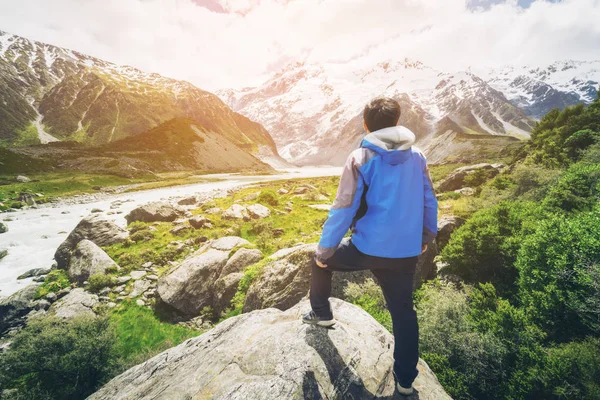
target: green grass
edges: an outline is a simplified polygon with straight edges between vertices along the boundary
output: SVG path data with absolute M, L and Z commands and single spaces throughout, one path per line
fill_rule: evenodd
M 162 351 L 179 344 L 187 339 L 202 334 L 199 331 L 161 321 L 153 311 L 144 307 L 141 307 L 130 301 L 126 301 L 108 313 L 109 318 L 115 329 L 118 338 L 117 351 L 124 363 L 128 366 L 134 365 L 147 359 Z
M 55 293 L 64 288 L 70 286 L 70 282 L 69 277 L 66 271 L 57 269 L 51 271 L 46 277 L 44 281 L 40 287 L 39 287 L 35 297 L 40 298 L 46 296 L 48 293 L 53 292 Z

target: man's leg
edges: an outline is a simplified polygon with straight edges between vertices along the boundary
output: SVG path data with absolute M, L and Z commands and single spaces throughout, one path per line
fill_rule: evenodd
M 329 299 L 331 292 L 332 271 L 355 271 L 371 269 L 374 265 L 370 257 L 363 254 L 350 242 L 344 241 L 340 245 L 332 257 L 327 262 L 327 268 L 320 268 L 313 259 L 312 265 L 310 291 L 310 301 L 312 309 L 318 317 L 324 320 L 329 320 L 333 318 L 332 312 L 330 306 Z
M 395 342 L 394 353 L 394 371 L 401 386 L 408 389 L 418 374 L 416 367 L 418 362 L 418 325 L 416 313 L 414 309 L 412 295 L 413 278 L 417 261 L 417 257 L 403 259 L 398 259 L 395 267 L 391 268 L 372 269 L 373 273 L 377 278 L 381 287 L 392 318 Z

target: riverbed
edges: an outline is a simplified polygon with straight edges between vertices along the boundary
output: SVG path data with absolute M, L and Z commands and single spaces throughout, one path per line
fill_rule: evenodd
M 143 204 L 150 202 L 226 190 L 261 182 L 286 179 L 332 176 L 339 176 L 342 168 L 332 167 L 306 168 L 280 170 L 276 175 L 257 175 L 253 176 L 234 174 L 207 175 L 207 178 L 220 180 L 216 182 L 201 183 L 118 194 L 100 194 L 81 197 L 80 202 L 75 198 L 8 213 L 0 214 L 0 218 L 9 228 L 8 232 L 0 234 L 0 249 L 8 249 L 8 255 L 0 261 L 0 297 L 8 296 L 31 283 L 31 279 L 16 280 L 18 276 L 33 268 L 47 268 L 52 265 L 54 254 L 57 248 L 81 219 L 89 215 L 93 209 L 103 210 L 100 214 L 112 219 L 122 226 L 127 225 L 124 216 L 131 210 Z M 119 199 L 120 206 L 111 205 Z

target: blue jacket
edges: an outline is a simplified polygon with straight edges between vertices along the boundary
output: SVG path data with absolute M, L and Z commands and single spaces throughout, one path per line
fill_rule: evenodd
M 431 241 L 437 235 L 437 212 L 438 206 L 425 157 L 420 151 L 412 146 L 416 136 L 406 127 L 399 126 L 376 131 L 366 136 L 361 143 L 361 147 L 350 154 L 343 171 L 335 200 L 323 229 L 316 256 L 321 262 L 332 256 L 341 241 L 349 229 L 353 228 L 352 243 L 363 253 L 368 255 L 389 258 L 402 258 L 415 256 L 421 253 L 422 245 Z

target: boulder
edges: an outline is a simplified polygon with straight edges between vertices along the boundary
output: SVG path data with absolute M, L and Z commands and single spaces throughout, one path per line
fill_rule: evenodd
M 202 308 L 212 304 L 213 296 L 213 287 L 228 259 L 228 252 L 214 249 L 210 249 L 202 253 L 197 253 L 185 259 L 181 264 L 173 270 L 161 276 L 158 281 L 157 289 L 160 299 L 166 304 L 187 315 L 197 315 Z
M 283 195 L 288 194 L 289 192 L 288 190 L 284 188 L 280 188 L 277 192 L 278 194 Z
M 465 220 L 462 218 L 454 216 L 443 216 L 438 222 L 438 233 L 436 238 L 436 242 L 440 251 L 444 248 L 449 241 L 451 234 L 457 229 L 465 223 Z
M 440 182 L 437 189 L 441 192 L 453 191 L 461 188 L 465 186 L 465 178 L 470 175 L 482 171 L 487 171 L 489 178 L 493 178 L 501 172 L 501 170 L 505 168 L 505 164 L 494 164 L 482 163 L 474 165 L 461 167 L 453 171 L 450 175 Z
M 170 230 L 170 233 L 174 235 L 179 236 L 183 235 L 191 229 L 191 227 L 190 226 L 181 224 L 176 226 Z
M 51 268 L 35 268 L 29 270 L 17 277 L 18 280 L 24 279 L 32 277 L 39 277 L 45 275 L 47 275 L 51 270 Z
M 3 233 L 7 232 L 8 231 L 8 227 L 5 223 L 1 222 L 0 223 L 0 234 Z
M 98 297 L 88 292 L 81 288 L 76 288 L 72 290 L 65 296 L 61 299 L 55 302 L 49 309 L 49 313 L 57 317 L 67 319 L 71 319 L 77 316 L 82 315 L 94 316 L 96 315 L 93 309 L 98 303 Z
M 439 253 L 436 241 L 432 241 L 434 242 L 429 243 L 426 253 L 420 255 L 417 264 L 413 284 L 413 288 L 416 289 L 421 286 L 423 282 L 428 280 L 435 279 L 437 270 L 435 263 L 435 259 Z
M 211 305 L 214 311 L 217 316 L 223 311 L 229 307 L 234 296 L 238 289 L 238 285 L 244 274 L 241 272 L 227 274 L 215 281 L 213 288 L 213 297 Z
M 247 207 L 242 206 L 239 204 L 234 204 L 231 206 L 226 210 L 222 213 L 222 218 L 227 219 L 237 219 L 248 220 L 249 218 L 248 212 L 246 208 Z
M 194 196 L 189 196 L 191 197 L 184 198 L 178 201 L 178 205 L 186 206 L 189 205 L 194 205 L 198 202 L 196 197 Z
M 134 282 L 132 291 L 131 292 L 128 297 L 133 299 L 134 298 L 140 296 L 148 290 L 151 286 L 152 285 L 150 281 L 146 280 L 138 280 Z
M 128 224 L 129 224 L 135 221 L 148 222 L 172 222 L 184 215 L 184 211 L 181 209 L 167 202 L 154 202 L 138 207 L 125 216 Z
M 271 307 L 286 310 L 294 305 L 308 294 L 310 283 L 311 267 L 316 248 L 316 244 L 309 244 L 281 250 L 269 257 L 272 261 L 266 264 L 261 272 L 254 280 L 248 290 L 243 308 L 244 312 Z M 368 271 L 358 271 L 360 272 L 333 273 L 332 295 L 336 297 L 343 297 L 345 288 L 349 282 L 362 283 L 373 274 Z
M 31 181 L 31 179 L 26 176 L 20 175 L 19 175 L 15 178 L 17 182 L 23 183 L 27 183 Z
M 252 265 L 262 260 L 263 256 L 262 252 L 260 250 L 256 249 L 240 248 L 242 249 L 237 250 L 233 256 L 228 260 L 226 265 L 222 269 L 220 276 L 223 277 L 229 274 L 241 272 L 248 266 Z
M 474 188 L 468 187 L 463 187 L 463 188 L 455 190 L 455 192 L 460 194 L 464 196 L 473 196 L 475 193 L 476 192 Z
M 200 216 L 195 216 L 189 219 L 189 223 L 193 228 L 198 229 L 202 228 L 203 227 L 208 223 L 210 223 L 210 220 L 204 217 Z
M 35 297 L 40 284 L 31 284 L 9 296 L 0 300 L 0 336 L 9 329 L 22 325 L 24 322 L 24 317 L 35 308 L 36 304 L 34 300 Z
M 93 215 L 82 219 L 65 240 L 58 248 L 54 256 L 57 263 L 57 267 L 63 269 L 67 269 L 72 252 L 80 241 L 84 239 L 90 240 L 99 246 L 109 246 L 118 243 L 124 242 L 128 236 L 128 232 L 117 225 L 112 221 L 97 215 Z
M 147 273 L 146 271 L 138 270 L 134 271 L 130 271 L 129 275 L 132 279 L 136 280 L 140 279 L 146 275 Z
M 260 204 L 254 204 L 247 207 L 247 209 L 248 215 L 252 218 L 256 219 L 260 219 L 265 218 L 270 216 L 271 212 L 268 208 Z
M 393 337 L 367 313 L 358 307 L 333 298 L 332 305 L 338 323 L 333 330 L 300 323 L 300 314 L 310 308 L 308 302 L 303 302 L 285 312 L 275 309 L 260 310 L 228 319 L 206 333 L 188 340 L 115 377 L 88 399 L 95 400 L 132 399 L 142 400 L 159 398 L 176 400 L 187 399 L 239 400 L 244 399 L 395 399 L 445 400 L 450 399 L 426 363 L 420 360 L 418 364 L 419 375 L 414 383 L 416 394 L 406 397 L 396 395 L 392 371 L 393 359 Z
M 230 251 L 237 247 L 242 246 L 251 245 L 250 242 L 242 238 L 235 236 L 225 236 L 227 237 L 222 237 L 212 242 L 210 245 L 213 249 L 224 251 Z
M 67 270 L 68 274 L 72 281 L 82 283 L 87 280 L 91 276 L 95 274 L 105 274 L 108 268 L 117 268 L 117 265 L 103 250 L 90 240 L 84 239 L 78 243 L 71 257 Z

